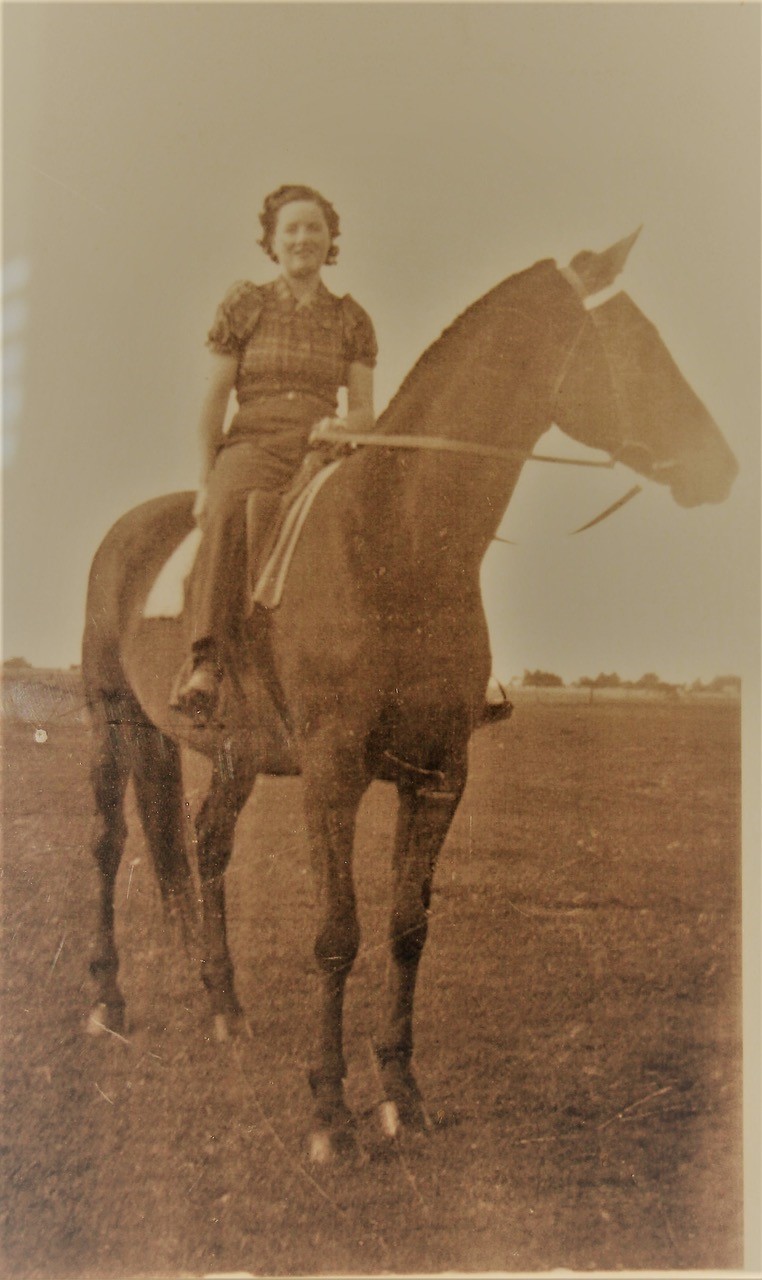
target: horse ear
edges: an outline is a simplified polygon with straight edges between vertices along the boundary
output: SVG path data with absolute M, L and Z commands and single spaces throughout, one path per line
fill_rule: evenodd
M 588 297 L 610 286 L 623 269 L 630 251 L 642 229 L 641 225 L 629 236 L 617 242 L 601 253 L 583 250 L 572 259 L 569 268 L 579 280 L 584 297 Z

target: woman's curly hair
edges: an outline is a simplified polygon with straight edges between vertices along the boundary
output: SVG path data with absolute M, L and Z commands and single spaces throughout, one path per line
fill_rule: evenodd
M 271 259 L 277 261 L 273 249 L 273 241 L 278 215 L 282 207 L 294 201 L 312 201 L 320 207 L 324 215 L 331 239 L 331 243 L 326 259 L 326 265 L 332 265 L 338 258 L 338 247 L 334 242 L 340 234 L 338 214 L 331 203 L 315 189 L 302 185 L 285 184 L 266 196 L 259 218 L 264 233 L 258 243 Z

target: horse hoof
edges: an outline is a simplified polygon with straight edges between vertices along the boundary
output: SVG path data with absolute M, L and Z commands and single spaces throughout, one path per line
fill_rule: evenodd
M 392 1140 L 396 1139 L 399 1134 L 401 1126 L 399 1111 L 396 1103 L 388 1100 L 380 1104 L 379 1109 L 379 1119 L 382 1132 L 385 1138 Z
M 93 1037 L 99 1037 L 110 1033 L 120 1035 L 124 1030 L 125 1021 L 123 1008 L 110 1007 L 104 1002 L 99 1002 L 91 1010 L 85 1025 L 85 1033 Z
M 219 1013 L 213 1016 L 212 1033 L 214 1041 L 219 1044 L 225 1043 L 234 1038 L 241 1037 L 248 1039 L 252 1038 L 251 1028 L 247 1020 L 241 1015 L 232 1015 L 224 1013 Z
M 320 1166 L 325 1166 L 331 1163 L 335 1156 L 335 1152 L 330 1133 L 328 1129 L 321 1129 L 311 1135 L 309 1143 L 309 1155 L 310 1163 Z
M 406 1127 L 412 1132 L 424 1136 L 431 1134 L 434 1128 L 431 1120 L 421 1102 L 416 1102 L 409 1114 L 405 1119 Z
M 367 1162 L 367 1155 L 359 1143 L 353 1125 L 342 1125 L 335 1128 L 322 1128 L 313 1132 L 309 1141 L 309 1159 L 311 1164 L 318 1166 L 327 1166 L 338 1160 L 343 1164 L 352 1164 L 359 1165 Z
M 231 1031 L 226 1014 L 216 1014 L 213 1019 L 213 1038 L 218 1043 L 223 1043 L 228 1041 L 231 1037 Z
M 90 1012 L 85 1025 L 85 1033 L 93 1037 L 101 1036 L 107 1033 L 108 1027 L 106 1022 L 107 1016 L 107 1009 L 105 1003 L 98 1003 Z

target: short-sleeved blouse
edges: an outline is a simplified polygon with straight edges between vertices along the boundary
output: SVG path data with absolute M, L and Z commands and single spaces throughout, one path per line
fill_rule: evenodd
M 233 285 L 219 306 L 206 343 L 215 352 L 238 356 L 236 389 L 240 406 L 260 398 L 296 392 L 325 401 L 329 413 L 335 409 L 338 389 L 346 384 L 350 364 L 358 362 L 374 368 L 377 355 L 377 344 L 372 323 L 366 312 L 348 294 L 341 298 L 331 294 L 322 282 L 310 303 L 299 307 L 284 278 L 259 286 L 246 280 Z

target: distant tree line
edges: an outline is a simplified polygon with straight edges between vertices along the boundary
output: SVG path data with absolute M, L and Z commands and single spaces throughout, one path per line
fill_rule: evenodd
M 525 670 L 522 682 L 522 685 L 526 687 L 564 687 L 564 682 L 561 677 L 555 674 L 540 670 L 531 671 Z
M 33 664 L 22 657 L 14 657 L 3 660 L 2 667 L 6 670 L 34 670 Z M 80 664 L 70 664 L 67 670 L 74 671 L 80 671 Z
M 645 673 L 636 681 L 624 680 L 615 672 L 599 674 L 595 677 L 584 676 L 572 682 L 572 688 L 586 688 L 591 690 L 616 688 L 665 693 L 672 693 L 681 688 L 693 693 L 741 692 L 741 677 L 734 675 L 720 675 L 707 682 L 697 680 L 689 685 L 674 684 L 663 680 L 654 672 Z M 525 669 L 521 683 L 522 687 L 565 687 L 565 681 L 557 674 L 539 669 L 533 671 Z
M 624 680 L 615 672 L 599 674 L 595 677 L 584 676 L 571 683 L 571 688 L 585 688 L 591 690 L 616 688 L 667 693 L 673 693 L 679 689 L 692 693 L 716 693 L 741 692 L 741 678 L 736 675 L 720 675 L 705 683 L 699 679 L 688 685 L 680 685 L 666 682 L 653 672 L 648 672 L 635 681 Z M 546 688 L 566 688 L 564 680 L 557 674 L 539 669 L 535 670 L 525 669 L 522 680 L 514 679 L 513 684 L 520 683 L 522 687 Z M 3 660 L 3 668 L 9 670 L 32 670 L 32 664 L 22 657 L 14 657 Z M 69 670 L 76 671 L 80 669 L 78 664 L 71 664 Z

